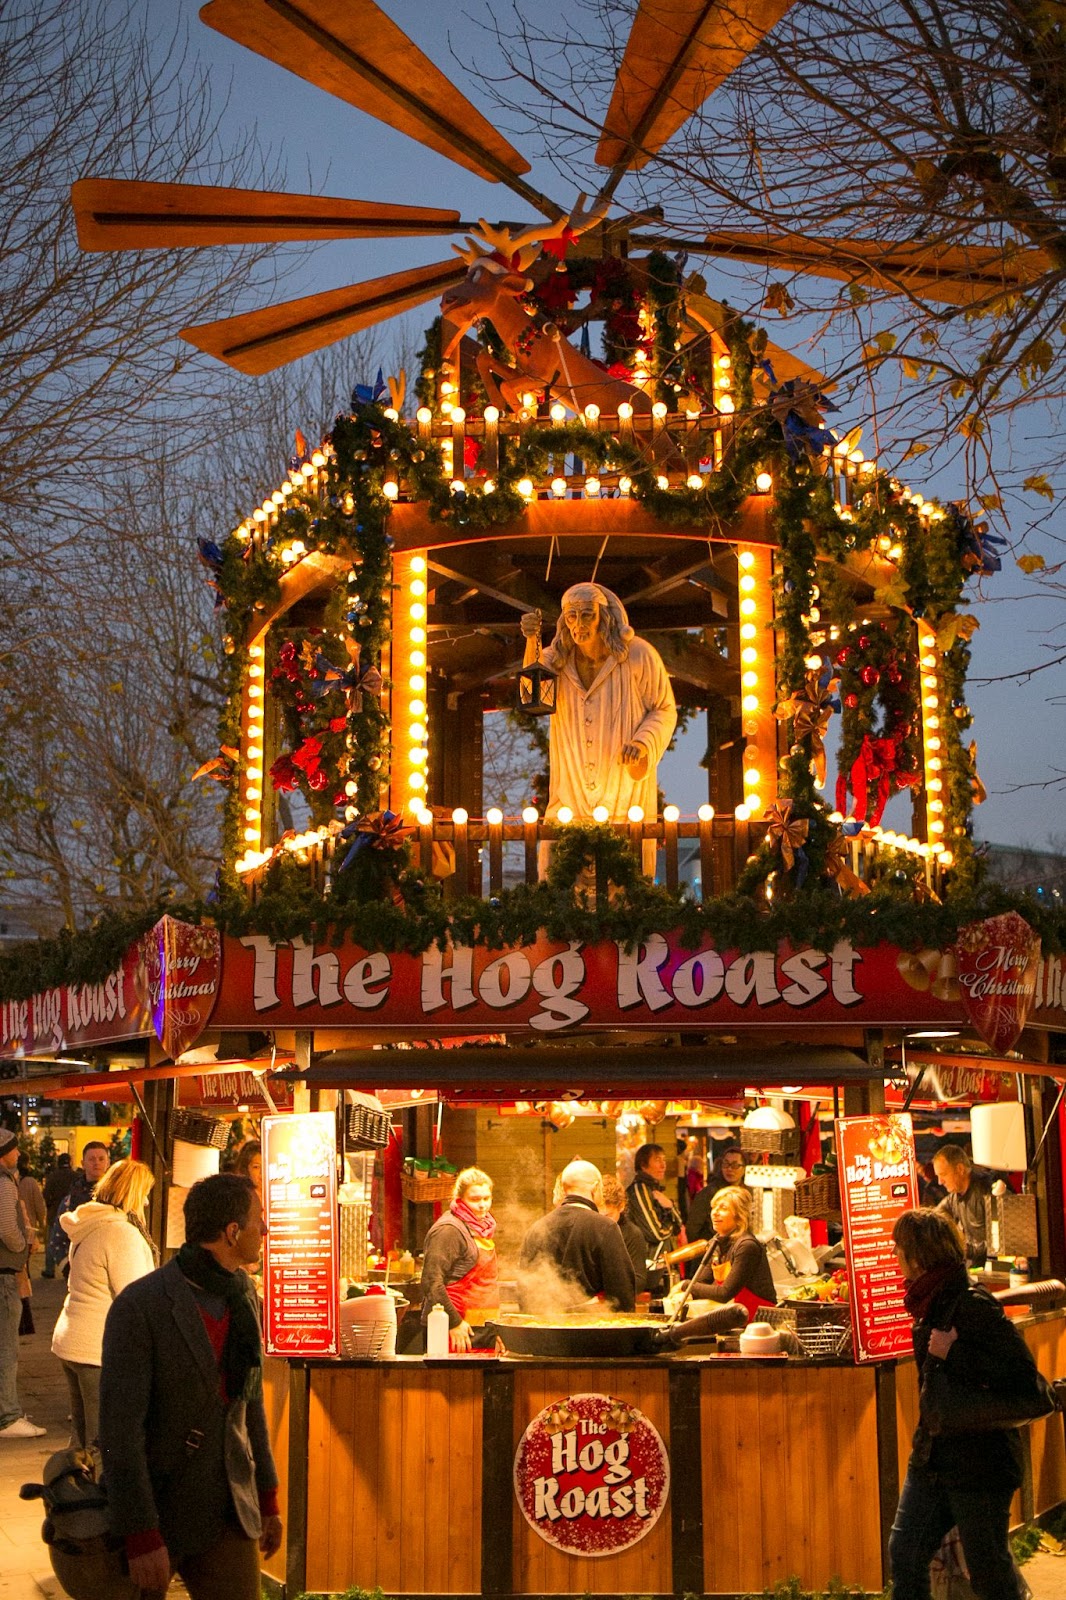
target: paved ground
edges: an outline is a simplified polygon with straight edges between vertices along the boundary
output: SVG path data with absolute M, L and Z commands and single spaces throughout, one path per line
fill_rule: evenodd
M 53 1575 L 40 1535 L 41 1503 L 19 1501 L 18 1490 L 23 1482 L 40 1481 L 42 1466 L 51 1452 L 65 1447 L 69 1438 L 68 1397 L 60 1366 L 50 1351 L 51 1333 L 66 1290 L 62 1280 L 42 1281 L 35 1278 L 33 1304 L 37 1333 L 20 1341 L 19 1385 L 22 1404 L 33 1421 L 49 1430 L 40 1440 L 0 1441 L 0 1600 L 63 1600 L 64 1594 Z M 1038 1554 L 1023 1570 L 1032 1590 L 1033 1600 L 1066 1600 L 1066 1559 Z M 175 1581 L 168 1594 L 168 1600 L 187 1600 L 184 1586 Z

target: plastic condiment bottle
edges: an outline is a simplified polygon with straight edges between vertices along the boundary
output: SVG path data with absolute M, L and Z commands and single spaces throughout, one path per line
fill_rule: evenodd
M 449 1315 L 442 1305 L 438 1304 L 432 1307 L 427 1317 L 426 1334 L 426 1352 L 428 1356 L 435 1357 L 447 1356 L 449 1352 Z

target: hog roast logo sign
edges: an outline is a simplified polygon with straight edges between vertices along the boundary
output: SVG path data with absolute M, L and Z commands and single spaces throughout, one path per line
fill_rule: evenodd
M 659 1432 L 637 1408 L 611 1396 L 591 1393 L 574 1395 L 547 1406 L 530 1424 L 519 1443 L 514 1466 L 515 1493 L 526 1520 L 544 1540 L 566 1553 L 592 1557 L 611 1555 L 627 1549 L 644 1537 L 657 1522 L 668 1498 L 670 1471 L 667 1451 Z

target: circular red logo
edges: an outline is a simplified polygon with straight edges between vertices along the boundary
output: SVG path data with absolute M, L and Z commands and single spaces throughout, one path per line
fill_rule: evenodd
M 610 1555 L 633 1545 L 648 1533 L 660 1516 L 669 1492 L 669 1458 L 659 1432 L 635 1406 L 603 1394 L 576 1394 L 547 1406 L 528 1426 L 518 1446 L 514 1468 L 515 1491 L 524 1516 L 541 1537 L 563 1551 L 590 1556 Z

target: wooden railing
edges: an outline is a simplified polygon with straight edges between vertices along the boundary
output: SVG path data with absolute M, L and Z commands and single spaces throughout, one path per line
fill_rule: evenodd
M 515 881 L 535 885 L 542 874 L 542 847 L 564 837 L 568 825 L 533 817 L 505 820 L 497 810 L 482 818 L 471 818 L 459 807 L 447 819 L 427 814 L 404 830 L 420 871 L 440 878 L 446 899 L 466 894 L 496 896 Z M 639 871 L 643 871 L 643 846 L 647 840 L 656 844 L 656 879 L 673 891 L 684 883 L 697 899 L 707 899 L 733 891 L 745 864 L 766 838 L 767 823 L 742 814 L 718 814 L 705 807 L 703 816 L 681 819 L 671 806 L 663 816 L 613 825 L 613 832 L 629 844 Z M 869 887 L 906 861 L 916 862 L 929 889 L 939 894 L 944 870 L 951 864 L 933 849 L 878 829 L 848 840 L 847 863 L 855 877 Z M 307 871 L 312 884 L 326 894 L 350 844 L 323 829 L 286 839 L 275 851 L 288 850 Z M 242 880 L 253 901 L 259 896 L 272 855 L 265 852 L 241 869 Z M 597 883 L 597 893 L 606 893 L 606 884 Z

